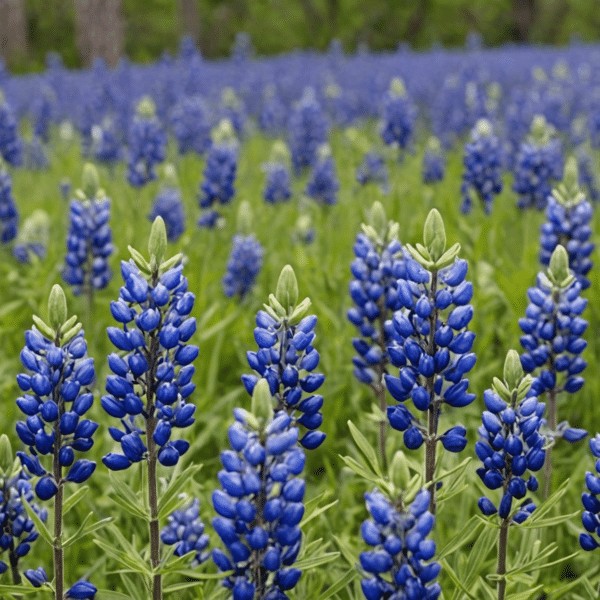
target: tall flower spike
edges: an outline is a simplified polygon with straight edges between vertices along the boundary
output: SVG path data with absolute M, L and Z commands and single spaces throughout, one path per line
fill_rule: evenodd
M 156 568 L 160 561 L 157 485 L 157 461 L 167 467 L 174 466 L 189 447 L 189 442 L 172 438 L 173 429 L 189 427 L 194 421 L 195 406 L 187 401 L 196 386 L 191 380 L 195 370 L 192 363 L 198 355 L 198 347 L 187 343 L 196 330 L 196 319 L 190 315 L 196 297 L 188 290 L 187 278 L 182 275 L 181 254 L 164 261 L 167 244 L 165 224 L 159 216 L 153 224 L 148 245 L 149 262 L 136 250 L 129 247 L 132 257 L 129 262 L 120 263 L 124 286 L 120 288 L 119 300 L 111 302 L 111 314 L 122 327 L 109 327 L 107 331 L 109 338 L 119 352 L 109 355 L 108 364 L 114 374 L 107 377 L 106 394 L 101 399 L 102 408 L 111 416 L 120 419 L 121 428 L 110 427 L 109 432 L 114 441 L 120 444 L 122 453 L 108 453 L 101 461 L 111 470 L 128 469 L 133 463 L 145 461 L 148 469 L 148 493 L 150 508 L 150 539 L 152 568 Z M 153 576 L 153 599 L 160 599 L 162 592 L 161 574 Z
M 315 449 L 324 441 L 326 434 L 318 430 L 323 420 L 321 409 L 324 397 L 313 393 L 320 388 L 325 379 L 324 375 L 314 372 L 318 365 L 320 356 L 312 344 L 315 337 L 316 315 L 305 316 L 311 305 L 308 297 L 298 304 L 298 286 L 295 274 L 291 266 L 287 265 L 283 268 L 278 281 L 276 293 L 269 296 L 269 304 L 257 313 L 254 337 L 259 347 L 257 352 L 247 352 L 248 363 L 257 375 L 242 375 L 242 382 L 251 396 L 258 381 L 266 378 L 274 403 L 273 408 L 274 412 L 285 411 L 292 419 L 292 423 L 300 425 L 308 430 L 299 441 L 305 449 Z
M 212 498 L 214 507 L 219 516 L 213 519 L 213 527 L 227 548 L 227 554 L 217 548 L 212 551 L 212 558 L 220 571 L 234 571 L 223 580 L 223 585 L 231 590 L 235 600 L 251 600 L 258 598 L 288 599 L 287 591 L 296 586 L 302 571 L 293 567 L 300 549 L 302 536 L 299 524 L 304 514 L 303 500 L 306 483 L 299 476 L 305 466 L 305 453 L 298 445 L 298 429 L 285 411 L 274 412 L 268 383 L 262 379 L 254 388 L 251 413 L 241 409 L 234 409 L 235 423 L 229 428 L 228 435 L 232 449 L 221 453 L 223 468 L 218 475 L 222 490 L 214 490 Z
M 565 247 L 568 253 L 569 265 L 580 284 L 582 290 L 586 289 L 591 285 L 586 276 L 592 266 L 590 258 L 595 246 L 590 240 L 592 231 L 590 226 L 593 210 L 591 205 L 579 188 L 579 177 L 576 157 L 571 156 L 566 163 L 563 181 L 552 192 L 548 199 L 546 210 L 547 221 L 541 226 L 540 235 L 540 261 L 542 265 L 549 266 L 552 253 L 559 244 Z
M 167 240 L 170 242 L 176 242 L 183 233 L 185 229 L 185 218 L 181 191 L 179 188 L 175 167 L 171 164 L 167 164 L 164 169 L 165 175 L 165 182 L 159 193 L 154 200 L 153 208 L 148 217 L 152 222 L 159 216 L 164 220 L 166 229 Z
M 389 193 L 389 176 L 387 166 L 383 157 L 379 152 L 369 151 L 364 154 L 363 161 L 356 170 L 356 180 L 363 186 L 369 183 L 375 183 L 379 184 L 380 190 L 385 194 Z
M 391 363 L 400 369 L 398 377 L 385 375 L 387 390 L 400 404 L 388 407 L 388 417 L 391 427 L 404 433 L 404 444 L 411 449 L 417 449 L 425 442 L 425 482 L 430 483 L 431 501 L 430 511 L 435 513 L 435 505 L 433 477 L 436 464 L 436 446 L 439 441 L 449 452 L 461 452 L 467 444 L 466 429 L 461 425 L 454 426 L 442 434 L 438 434 L 438 423 L 443 403 L 455 408 L 465 407 L 475 399 L 475 395 L 468 393 L 469 380 L 465 378 L 476 362 L 475 354 L 471 350 L 475 335 L 467 329 L 473 315 L 473 308 L 469 303 L 473 294 L 472 284 L 465 280 L 468 268 L 465 260 L 456 258 L 461 246 L 457 243 L 446 251 L 446 236 L 442 217 L 435 208 L 427 216 L 424 228 L 424 245 L 406 246 L 412 256 L 406 259 L 406 279 L 398 279 L 398 293 L 405 308 L 396 312 L 393 318 L 393 342 L 387 347 Z M 416 410 L 426 413 L 425 424 L 412 414 L 404 404 L 410 397 Z
M 537 491 L 538 481 L 534 475 L 527 476 L 527 471 L 538 472 L 544 465 L 546 437 L 540 433 L 545 405 L 539 402 L 535 395 L 528 395 L 533 377 L 524 375 L 518 354 L 514 349 L 508 352 L 504 367 L 504 382 L 494 377 L 492 388 L 484 392 L 485 411 L 482 416 L 482 425 L 479 429 L 480 439 L 475 445 L 476 454 L 484 465 L 476 471 L 485 486 L 492 490 L 502 489 L 502 497 L 498 506 L 485 496 L 479 499 L 478 506 L 482 513 L 487 516 L 497 513 L 501 519 L 499 537 L 497 574 L 502 575 L 506 574 L 506 557 L 509 526 L 524 522 L 536 508 L 531 499 L 524 499 L 528 491 Z M 498 579 L 498 598 L 504 598 L 506 579 Z
M 384 143 L 388 145 L 396 144 L 400 150 L 404 150 L 408 148 L 411 142 L 417 115 L 417 110 L 407 93 L 404 83 L 400 78 L 395 78 L 391 81 L 389 90 L 384 97 L 382 113 L 381 134 Z
M 82 418 L 94 402 L 89 387 L 95 379 L 94 359 L 86 357 L 87 347 L 81 328 L 75 316 L 68 318 L 65 295 L 61 287 L 55 284 L 50 294 L 48 306 L 49 324 L 34 315 L 34 327 L 25 333 L 26 345 L 21 352 L 21 361 L 28 372 L 17 375 L 17 383 L 24 394 L 17 399 L 17 405 L 27 418 L 16 425 L 17 435 L 28 448 L 28 452 L 16 452 L 23 466 L 33 476 L 39 478 L 34 489 L 39 500 L 54 498 L 54 582 L 57 599 L 62 599 L 64 587 L 63 574 L 64 550 L 61 544 L 64 488 L 67 483 L 81 484 L 91 476 L 96 467 L 96 462 L 85 459 L 75 460 L 75 452 L 86 452 L 92 447 L 94 434 L 99 424 Z
M 581 498 L 584 509 L 582 516 L 582 523 L 586 531 L 579 536 L 579 541 L 582 548 L 587 551 L 591 551 L 600 547 L 599 538 L 598 538 L 600 527 L 600 501 L 598 497 L 600 494 L 600 477 L 591 472 L 586 472 L 585 477 L 586 486 L 588 491 L 583 493 Z M 600 434 L 597 433 L 594 438 L 590 438 L 589 444 L 592 455 L 596 458 L 595 467 L 596 473 L 600 474 Z
M 33 255 L 41 259 L 45 258 L 47 250 L 50 234 L 50 218 L 47 212 L 37 209 L 30 214 L 24 221 L 15 241 L 13 252 L 14 257 L 20 262 L 25 263 L 29 263 Z
M 443 180 L 445 172 L 446 162 L 444 152 L 441 143 L 438 138 L 432 136 L 427 141 L 423 157 L 422 168 L 422 177 L 423 183 L 428 184 L 435 183 Z
M 492 123 L 486 119 L 479 119 L 471 132 L 471 142 L 465 145 L 463 161 L 465 170 L 462 179 L 461 193 L 463 198 L 460 211 L 466 214 L 470 213 L 472 207 L 471 190 L 474 190 L 477 196 L 482 203 L 486 214 L 490 214 L 494 196 L 502 192 L 502 171 L 503 161 L 501 140 L 494 133 Z
M 170 116 L 173 133 L 178 143 L 178 152 L 182 155 L 192 150 L 201 156 L 210 149 L 212 142 L 210 134 L 211 126 L 211 117 L 209 109 L 204 99 L 200 95 L 184 97 L 173 107 Z
M 540 210 L 546 207 L 548 197 L 551 192 L 551 180 L 561 180 L 563 172 L 563 158 L 561 145 L 559 140 L 553 137 L 554 130 L 541 115 L 536 115 L 533 120 L 529 138 L 522 143 L 517 156 L 514 171 L 515 175 L 513 189 L 519 196 L 517 204 L 519 208 L 535 208 Z
M 128 137 L 129 148 L 128 163 L 128 173 L 127 177 L 130 184 L 135 187 L 141 187 L 156 178 L 154 167 L 164 161 L 166 153 L 167 138 L 156 115 L 156 109 L 153 101 L 149 97 L 145 97 L 138 103 L 135 116 L 130 127 Z
M 524 352 L 521 356 L 521 363 L 525 371 L 535 375 L 530 392 L 534 397 L 546 394 L 548 405 L 547 425 L 553 438 L 563 437 L 570 442 L 579 441 L 588 434 L 585 430 L 571 428 L 566 421 L 558 423 L 557 401 L 562 391 L 571 394 L 580 390 L 585 381 L 581 375 L 588 363 L 580 356 L 588 343 L 581 337 L 587 327 L 587 321 L 580 317 L 588 302 L 580 296 L 581 285 L 570 272 L 567 251 L 559 244 L 552 254 L 547 276 L 542 271 L 538 274 L 536 287 L 529 289 L 527 293 L 530 302 L 526 310 L 526 316 L 518 321 L 524 334 L 520 339 Z M 551 471 L 551 452 L 549 450 L 545 468 L 546 496 L 549 491 Z
M 238 234 L 234 236 L 232 248 L 227 265 L 227 271 L 222 281 L 224 292 L 227 297 L 237 296 L 241 300 L 250 292 L 261 269 L 264 250 L 254 235 L 250 233 L 252 229 L 251 223 L 252 213 L 249 202 L 243 201 L 240 205 L 238 212 Z
M 18 124 L 13 112 L 0 88 L 0 158 L 3 158 L 5 162 L 14 167 L 22 165 L 22 156 L 23 144 L 18 132 Z
M 427 538 L 435 524 L 435 517 L 427 510 L 430 502 L 430 495 L 428 491 L 420 490 L 408 508 L 404 507 L 401 500 L 396 507 L 380 492 L 376 489 L 370 493 L 365 494 L 366 504 L 372 519 L 364 521 L 361 527 L 361 533 L 365 542 L 375 549 L 361 553 L 360 562 L 362 569 L 371 576 L 361 580 L 361 587 L 366 600 L 380 600 L 384 598 L 410 598 L 428 600 L 436 600 L 442 591 L 439 583 L 434 582 L 441 569 L 440 563 L 434 561 L 428 563 L 435 555 L 436 543 Z
M 273 145 L 269 162 L 263 165 L 263 169 L 267 175 L 267 179 L 263 193 L 263 197 L 266 202 L 273 204 L 286 201 L 290 199 L 292 193 L 290 188 L 291 184 L 289 168 L 290 154 L 286 144 L 282 140 L 277 140 Z
M 328 144 L 324 144 L 318 148 L 317 159 L 312 167 L 310 176 L 305 189 L 305 194 L 318 202 L 323 204 L 332 205 L 337 203 L 337 193 L 339 189 L 339 182 L 336 175 L 334 159 L 331 154 L 331 150 Z
M 19 215 L 12 192 L 12 180 L 0 155 L 0 243 L 5 244 L 13 240 L 17 235 L 19 220 Z
M 361 337 L 352 339 L 353 346 L 360 356 L 353 357 L 354 375 L 358 380 L 369 385 L 377 396 L 382 412 L 385 412 L 387 406 L 383 376 L 387 371 L 389 360 L 387 349 L 393 338 L 392 315 L 404 305 L 398 291 L 398 279 L 406 279 L 406 267 L 402 247 L 397 238 L 399 226 L 397 222 L 387 220 L 384 208 L 379 202 L 375 202 L 370 210 L 368 223 L 362 225 L 363 232 L 358 234 L 353 248 L 356 257 L 351 266 L 351 272 L 354 277 L 349 286 L 350 295 L 355 304 L 346 314 L 350 322 L 358 328 Z M 386 464 L 385 443 L 386 419 L 380 421 L 380 452 L 384 465 Z
M 70 205 L 70 224 L 67 240 L 67 254 L 65 260 L 66 265 L 62 273 L 64 281 L 74 287 L 75 295 L 83 291 L 91 297 L 94 289 L 102 289 L 107 285 L 112 275 L 107 258 L 113 253 L 112 234 L 109 223 L 111 201 L 99 187 L 98 171 L 91 163 L 84 165 L 82 189 L 76 192 L 77 198 L 72 199 Z
M 213 133 L 213 144 L 208 154 L 204 175 L 204 180 L 201 184 L 198 199 L 200 208 L 205 210 L 198 222 L 198 226 L 213 228 L 219 215 L 213 208 L 216 205 L 225 205 L 230 203 L 235 193 L 234 184 L 236 176 L 238 157 L 238 145 L 231 123 L 228 119 L 223 119 Z
M 13 463 L 14 457 L 9 439 L 3 433 L 0 437 L 0 476 L 2 480 L 0 488 L 0 554 L 8 550 L 8 564 L 0 559 L 0 574 L 6 572 L 10 566 L 13 582 L 16 586 L 22 582 L 18 564 L 20 559 L 28 554 L 31 548 L 31 544 L 38 538 L 39 534 L 36 530 L 33 522 L 28 516 L 24 505 L 26 501 L 43 522 L 47 520 L 47 510 L 41 508 L 33 502 L 34 498 L 33 490 L 28 476 L 21 470 L 15 471 Z

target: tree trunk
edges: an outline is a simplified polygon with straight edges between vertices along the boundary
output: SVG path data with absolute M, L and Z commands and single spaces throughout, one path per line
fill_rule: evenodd
M 181 34 L 190 36 L 196 45 L 198 44 L 200 36 L 200 26 L 198 4 L 197 0 L 178 0 L 179 10 L 179 25 Z
M 525 42 L 529 41 L 530 35 L 530 31 L 535 21 L 536 13 L 536 4 L 535 0 L 513 0 L 513 10 L 512 8 L 514 37 L 517 42 Z
M 27 53 L 27 26 L 25 8 L 25 0 L 0 0 L 0 56 L 8 62 L 24 57 Z
M 75 0 L 76 30 L 77 45 L 82 63 L 89 66 L 97 56 L 104 59 L 109 66 L 115 66 L 122 54 L 124 43 L 124 27 L 121 0 Z

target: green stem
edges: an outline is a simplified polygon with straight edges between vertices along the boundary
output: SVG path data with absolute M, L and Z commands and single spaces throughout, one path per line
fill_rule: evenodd
M 508 519 L 503 519 L 500 531 L 498 546 L 498 552 L 497 575 L 504 575 L 506 572 L 506 559 L 507 553 L 508 531 L 509 523 Z M 504 600 L 506 589 L 506 580 L 502 578 L 498 580 L 498 600 Z

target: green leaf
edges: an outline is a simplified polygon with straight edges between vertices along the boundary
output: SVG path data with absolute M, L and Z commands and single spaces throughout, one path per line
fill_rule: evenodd
M 473 516 L 449 542 L 448 542 L 444 548 L 439 551 L 436 557 L 438 561 L 446 557 L 451 555 L 464 545 L 468 543 L 471 539 L 479 534 L 479 530 L 482 523 L 476 523 L 476 516 Z
M 494 542 L 498 532 L 494 529 L 484 528 L 476 540 L 469 554 L 465 576 L 463 580 L 466 587 L 470 588 L 482 571 L 482 567 L 492 547 L 494 547 Z
M 359 576 L 359 572 L 354 568 L 349 571 L 339 579 L 330 587 L 323 593 L 318 597 L 318 600 L 327 600 L 339 592 L 343 590 L 348 588 L 351 582 Z
M 34 522 L 36 529 L 40 535 L 48 544 L 52 546 L 54 542 L 54 536 L 50 532 L 37 514 L 26 500 L 22 497 L 22 505 L 26 510 L 29 517 Z
M 338 499 L 322 507 L 315 508 L 309 512 L 308 510 L 306 511 L 303 519 L 300 524 L 300 528 L 304 528 L 305 525 L 338 503 Z M 316 499 L 317 500 L 323 499 L 331 494 L 325 492 Z M 305 505 L 306 509 L 310 508 L 308 503 Z
M 101 540 L 96 540 L 93 541 L 104 550 L 109 555 L 122 565 L 127 567 L 134 572 L 150 577 L 152 572 L 149 566 L 136 551 L 135 556 L 127 552 L 117 549 L 116 547 Z
M 128 249 L 131 255 L 134 262 L 141 270 L 147 274 L 151 273 L 150 265 L 146 260 L 141 253 L 131 246 L 127 246 Z
M 294 567 L 303 570 L 308 570 L 330 562 L 336 559 L 340 556 L 340 552 L 328 552 L 320 555 L 312 556 L 299 560 L 295 564 L 294 562 Z
M 487 600 L 497 600 L 497 597 L 493 590 L 490 587 L 485 581 L 482 577 L 479 577 L 479 585 L 478 590 L 483 591 L 486 596 Z
M 110 492 L 112 499 L 126 511 L 135 516 L 150 522 L 150 513 L 141 506 L 142 500 L 121 477 L 117 476 L 115 472 L 109 470 L 109 478 L 112 489 Z
M 365 467 L 352 458 L 339 455 L 340 457 L 346 464 L 349 468 L 361 477 L 376 484 L 381 487 L 388 489 L 389 485 L 388 482 L 386 482 L 381 478 L 374 474 Z
M 44 586 L 40 588 L 36 588 L 32 586 L 24 585 L 0 585 L 0 594 L 5 594 L 9 595 L 14 598 L 19 596 L 32 594 L 40 592 L 45 593 L 53 593 L 49 586 Z
M 77 532 L 71 536 L 63 543 L 63 547 L 66 548 L 72 544 L 80 540 L 80 539 L 97 531 L 110 523 L 114 519 L 111 517 L 107 517 L 88 526 L 87 523 L 94 513 L 90 512 L 79 527 Z
M 89 489 L 87 485 L 78 486 L 75 492 L 70 495 L 63 503 L 63 516 L 66 514 L 79 502 Z
M 40 318 L 34 314 L 32 317 L 34 323 L 38 330 L 46 337 L 52 341 L 56 336 L 56 331 L 48 325 Z
M 356 563 L 356 556 L 354 552 L 353 548 L 349 547 L 348 542 L 337 535 L 333 534 L 333 537 L 336 542 L 341 553 L 345 560 L 353 567 Z
M 131 600 L 131 596 L 126 594 L 112 590 L 104 589 L 99 589 L 97 593 L 99 600 Z
M 530 523 L 530 519 L 524 522 L 520 527 L 525 529 L 549 527 L 565 522 L 580 514 L 580 511 L 576 511 L 576 512 L 565 515 L 561 515 L 545 519 L 541 519 L 534 522 Z
M 200 586 L 203 583 L 199 580 L 189 580 L 185 582 L 170 585 L 163 588 L 163 594 L 168 594 L 191 588 Z M 222 573 L 219 573 L 220 577 L 223 577 Z
M 382 478 L 383 476 L 378 462 L 378 458 L 376 453 L 372 446 L 362 434 L 354 425 L 350 420 L 347 423 L 351 434 L 354 441 L 371 466 L 375 474 Z
M 20 299 L 5 303 L 0 307 L 0 319 L 14 311 L 20 308 L 24 305 L 24 301 Z M 34 321 L 35 323 L 35 318 Z
M 473 595 L 462 583 L 457 575 L 454 571 L 450 566 L 446 559 L 444 559 L 439 562 L 442 564 L 444 571 L 449 577 L 456 587 L 466 594 L 471 600 L 477 600 L 476 596 Z
M 173 512 L 170 506 L 173 502 L 173 501 L 178 502 L 179 500 L 177 496 L 185 486 L 195 475 L 202 467 L 201 463 L 198 465 L 192 465 L 188 467 L 170 482 L 168 487 L 162 494 L 158 504 L 158 516 L 159 520 L 167 516 Z
M 555 506 L 556 506 L 567 490 L 570 479 L 566 479 L 554 493 L 538 506 L 529 519 L 521 526 L 533 527 L 538 522 Z
M 507 595 L 506 600 L 527 600 L 532 597 L 532 595 L 540 591 L 543 587 L 543 584 L 536 587 L 529 589 L 525 591 L 513 593 Z

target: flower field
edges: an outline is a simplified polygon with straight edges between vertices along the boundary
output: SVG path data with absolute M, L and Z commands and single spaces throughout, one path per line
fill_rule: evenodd
M 16 77 L 0 67 L 0 396 L 3 406 L 0 472 L 0 597 L 110 600 L 175 598 L 420 600 L 597 598 L 600 581 L 600 480 L 593 474 L 600 454 L 600 380 L 593 369 L 600 359 L 596 204 L 600 141 L 600 52 L 593 46 L 412 51 L 345 55 L 335 43 L 327 53 L 297 52 L 272 58 L 255 58 L 248 45 L 227 60 L 207 61 L 184 39 L 179 54 L 148 65 L 96 63 L 90 70 L 70 71 L 51 55 L 45 73 Z

